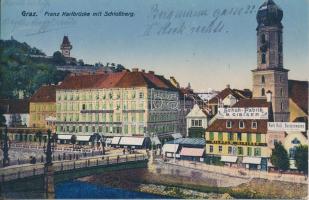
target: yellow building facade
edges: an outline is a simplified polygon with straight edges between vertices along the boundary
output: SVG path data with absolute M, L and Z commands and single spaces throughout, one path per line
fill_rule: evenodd
M 223 156 L 221 155 L 227 156 L 231 155 L 236 156 L 246 156 L 265 157 L 269 157 L 271 152 L 269 148 L 267 147 L 266 134 L 254 133 L 245 133 L 223 132 L 206 132 L 206 153 L 210 155 Z
M 54 85 L 50 85 L 48 86 L 43 86 L 31 97 L 30 102 L 30 121 L 29 123 L 30 127 L 34 128 L 38 128 L 55 129 L 51 125 L 47 123 L 47 118 L 56 117 L 56 98 L 55 100 L 56 92 L 56 86 Z

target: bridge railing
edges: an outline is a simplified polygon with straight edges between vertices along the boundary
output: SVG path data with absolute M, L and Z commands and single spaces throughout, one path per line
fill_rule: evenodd
M 84 159 L 77 160 L 73 160 L 57 161 L 53 163 L 54 172 L 58 172 L 71 170 L 91 167 L 98 166 L 104 166 L 114 164 L 124 163 L 134 161 L 140 161 L 149 159 L 145 154 L 127 154 L 129 155 L 108 156 L 96 157 Z M 13 166 L 5 168 L 0 169 L 0 182 L 4 182 L 32 176 L 44 174 L 44 164 L 27 164 L 25 165 Z

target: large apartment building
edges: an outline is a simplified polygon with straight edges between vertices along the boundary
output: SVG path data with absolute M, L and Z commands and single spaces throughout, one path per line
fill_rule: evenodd
M 56 92 L 57 130 L 57 134 L 76 135 L 93 135 L 93 133 L 103 134 L 105 136 L 147 136 L 156 135 L 160 138 L 166 138 L 176 131 L 177 121 L 177 115 L 179 111 L 179 91 L 166 79 L 162 76 L 157 75 L 151 71 L 147 72 L 134 69 L 131 72 L 126 70 L 115 73 L 90 74 L 86 75 L 72 75 L 67 77 L 59 86 Z

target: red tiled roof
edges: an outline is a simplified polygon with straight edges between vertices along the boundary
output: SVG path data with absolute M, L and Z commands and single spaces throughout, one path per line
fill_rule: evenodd
M 4 114 L 12 114 L 25 113 L 29 113 L 29 100 L 27 99 L 1 99 L 0 102 L 0 112 Z
M 288 81 L 289 91 L 289 98 L 291 98 L 307 115 L 308 113 L 308 81 L 302 81 L 290 80 Z
M 122 88 L 133 87 L 150 87 L 152 88 L 157 86 L 158 87 L 162 86 L 159 81 L 156 86 L 150 79 L 145 76 L 143 72 L 127 72 L 122 78 L 116 85 L 116 87 Z
M 59 89 L 86 89 L 93 88 L 95 84 L 101 81 L 105 80 L 108 75 L 108 74 L 86 74 L 81 75 L 71 75 L 67 76 L 58 88 Z
M 216 96 L 209 100 L 209 103 L 218 103 L 218 98 L 223 100 L 225 98 L 229 95 L 231 94 L 232 95 L 239 100 L 240 99 L 244 99 L 253 97 L 252 96 L 252 92 L 249 90 L 242 90 L 227 88 L 225 88 L 225 89 L 218 93 Z
M 267 124 L 268 120 L 256 120 L 248 119 L 244 120 L 238 119 L 216 119 L 206 130 L 206 131 L 211 132 L 234 132 L 253 133 L 262 133 L 266 134 L 267 132 Z M 232 123 L 232 128 L 227 128 L 226 125 L 227 121 L 231 121 Z M 252 121 L 256 121 L 257 123 L 257 128 L 255 129 L 252 128 Z M 239 122 L 242 121 L 243 121 L 245 125 L 245 127 L 243 128 L 239 128 Z
M 118 82 L 122 79 L 127 72 L 126 71 L 122 71 L 124 72 L 121 72 L 105 74 L 104 78 L 100 79 L 97 83 L 95 83 L 94 87 L 97 88 L 108 88 L 115 87 Z
M 167 80 L 162 76 L 159 76 L 151 73 L 139 72 L 135 72 L 123 71 L 121 72 L 109 73 L 105 73 L 86 75 L 72 75 L 67 77 L 58 88 L 61 89 L 79 89 L 102 88 L 119 88 L 140 87 L 156 88 L 163 89 L 171 89 L 176 90 L 176 88 Z
M 41 86 L 36 92 L 30 99 L 30 102 L 56 102 L 56 91 L 57 85 L 48 85 L 44 86 Z
M 267 107 L 271 106 L 271 103 L 269 102 L 267 102 L 266 98 L 264 99 L 241 99 L 232 107 Z

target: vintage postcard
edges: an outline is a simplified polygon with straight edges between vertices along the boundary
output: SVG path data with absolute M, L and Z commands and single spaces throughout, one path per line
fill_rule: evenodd
M 309 28 L 309 0 L 168 0 L 1 0 L 0 53 L 0 199 L 308 199 L 308 132 Z

